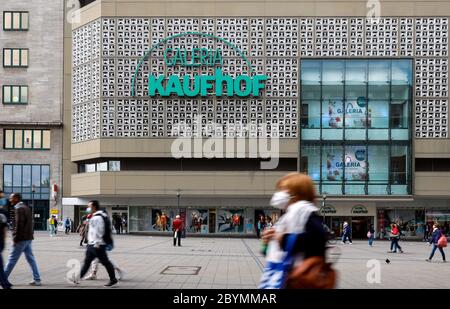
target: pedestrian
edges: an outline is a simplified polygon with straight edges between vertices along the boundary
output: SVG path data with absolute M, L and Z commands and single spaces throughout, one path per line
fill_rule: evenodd
M 424 236 L 423 241 L 424 241 L 428 242 L 429 240 L 429 228 L 427 223 L 425 223 L 424 226 Z
M 347 239 L 349 240 L 349 244 L 352 244 L 351 233 L 351 228 L 347 221 L 344 221 L 343 226 L 342 243 L 342 244 L 346 244 Z
M 299 288 L 333 288 L 335 283 L 335 272 L 325 261 L 326 236 L 322 226 L 322 220 L 318 214 L 319 210 L 314 204 L 316 196 L 315 185 L 309 176 L 299 173 L 291 173 L 281 178 L 276 185 L 276 190 L 270 202 L 271 206 L 286 211 L 276 223 L 272 229 L 266 229 L 262 235 L 262 252 L 266 257 L 266 265 L 264 269 L 259 288 L 264 289 Z
M 88 203 L 88 212 L 92 213 L 92 216 L 88 224 L 88 244 L 85 258 L 83 266 L 81 270 L 79 278 L 84 278 L 92 263 L 97 257 L 107 270 L 109 277 L 109 282 L 103 286 L 107 287 L 112 287 L 117 285 L 118 281 L 115 275 L 114 267 L 107 255 L 107 249 L 111 250 L 113 245 L 112 236 L 112 229 L 111 222 L 107 214 L 100 209 L 99 201 L 93 200 Z M 79 279 L 73 278 L 69 278 L 74 284 L 79 284 Z
M 375 234 L 374 225 L 372 224 L 370 225 L 367 235 L 370 248 L 371 246 L 372 248 L 373 244 L 375 238 Z
M 391 241 L 391 245 L 389 253 L 397 253 L 397 249 L 401 252 L 399 253 L 404 253 L 404 252 L 399 244 L 400 234 L 400 230 L 397 224 L 393 223 L 391 223 L 391 237 L 390 235 Z
M 70 234 L 71 230 L 71 221 L 69 217 L 66 217 L 65 224 L 64 222 L 65 228 L 65 234 Z
M 260 238 L 261 232 L 262 231 L 264 230 L 264 217 L 261 213 L 261 215 L 259 215 L 258 220 L 256 226 L 256 230 L 257 238 Z
M 7 204 L 6 203 L 1 206 L 0 207 L 0 285 L 1 285 L 3 289 L 11 289 L 11 285 L 7 279 L 4 270 L 3 258 L 2 253 L 4 249 L 5 245 L 5 242 L 8 228 L 8 211 L 6 206 Z M 0 191 L 0 194 L 4 193 Z
M 48 224 L 50 235 L 51 237 L 55 236 L 55 231 L 54 220 L 54 216 L 51 216 L 48 220 Z
M 178 239 L 178 246 L 181 246 L 181 233 L 183 226 L 183 222 L 180 216 L 181 215 L 176 215 L 175 219 L 172 224 L 173 236 L 173 244 L 175 247 Z
M 87 235 L 87 220 L 88 220 L 87 216 L 83 216 L 79 225 L 76 230 L 77 233 L 79 233 L 81 239 L 80 242 L 80 247 L 83 247 L 83 243 L 86 243 Z
M 15 207 L 15 221 L 13 233 L 13 243 L 6 267 L 5 268 L 5 276 L 8 278 L 19 259 L 22 253 L 24 253 L 27 261 L 32 270 L 33 276 L 33 280 L 28 284 L 34 286 L 41 286 L 41 280 L 37 264 L 34 256 L 32 250 L 33 231 L 32 222 L 31 209 L 21 201 L 21 195 L 18 193 L 13 193 L 10 197 L 10 203 Z
M 58 225 L 58 221 L 56 217 L 56 216 L 53 216 L 54 220 L 53 219 L 54 229 L 55 237 L 57 234 Z
M 446 259 L 445 254 L 443 248 L 443 244 L 440 244 L 439 241 L 441 237 L 445 237 L 445 236 L 439 228 L 438 224 L 434 224 L 433 227 L 432 237 L 429 243 L 431 245 L 432 243 L 433 247 L 431 253 L 429 257 L 426 261 L 430 263 L 432 259 L 437 248 L 440 252 L 444 263 L 446 262 Z
M 121 234 L 122 224 L 122 220 L 120 216 L 119 215 L 115 215 L 113 221 L 114 219 L 114 227 L 116 231 L 117 234 Z

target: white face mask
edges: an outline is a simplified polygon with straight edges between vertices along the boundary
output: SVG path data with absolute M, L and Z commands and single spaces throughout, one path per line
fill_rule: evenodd
M 91 208 L 89 206 L 86 210 L 86 212 L 91 213 Z
M 280 209 L 285 210 L 291 198 L 291 196 L 288 192 L 284 191 L 279 191 L 274 193 L 270 202 L 270 205 L 276 208 Z

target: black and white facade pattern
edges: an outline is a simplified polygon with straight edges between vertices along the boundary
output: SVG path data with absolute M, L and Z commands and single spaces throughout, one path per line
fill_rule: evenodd
M 203 129 L 217 123 L 225 128 L 229 124 L 256 125 L 267 125 L 268 132 L 263 134 L 285 138 L 298 138 L 300 59 L 308 57 L 413 57 L 415 64 L 415 138 L 448 138 L 448 18 L 431 18 L 385 17 L 376 22 L 362 17 L 316 18 L 258 18 L 254 17 L 212 18 L 181 18 L 177 17 L 159 18 L 118 17 L 98 19 L 73 31 L 73 143 L 104 137 L 172 137 L 174 126 L 182 122 L 189 126 L 200 121 Z M 266 74 L 269 78 L 260 97 L 238 98 L 214 97 L 214 88 L 206 98 L 146 98 L 149 74 L 205 74 L 214 72 L 212 67 L 165 67 L 162 51 L 168 47 L 189 49 L 195 47 L 221 48 L 224 57 L 223 72 L 233 76 L 241 74 Z M 223 38 L 237 46 L 251 62 L 254 71 L 250 73 L 247 64 L 237 52 L 219 41 L 210 38 L 188 35 L 171 40 L 155 50 L 140 67 L 135 97 L 131 97 L 132 80 L 137 64 L 151 46 L 170 36 L 186 32 L 198 32 L 211 34 Z M 206 129 L 203 135 L 210 135 Z

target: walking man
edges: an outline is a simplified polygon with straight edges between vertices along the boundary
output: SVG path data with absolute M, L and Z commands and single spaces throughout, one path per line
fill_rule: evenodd
M 41 279 L 34 255 L 33 256 L 32 248 L 33 232 L 31 211 L 30 208 L 21 201 L 21 195 L 18 193 L 13 193 L 10 197 L 10 203 L 14 206 L 15 212 L 15 223 L 13 233 L 13 245 L 8 260 L 8 262 L 5 268 L 5 276 L 8 278 L 19 259 L 22 253 L 24 253 L 27 261 L 32 270 L 33 276 L 33 280 L 28 284 L 34 286 L 41 286 Z
M 70 234 L 71 228 L 71 221 L 69 217 L 67 217 L 65 221 L 65 234 Z
M 4 272 L 4 269 L 2 253 L 4 248 L 6 236 L 7 234 L 8 212 L 5 206 L 0 206 L 0 285 L 1 285 L 3 289 L 10 289 L 11 285 L 8 281 Z M 1 191 L 0 194 L 2 193 Z
M 112 231 L 111 222 L 105 212 L 100 209 L 99 202 L 95 200 L 88 202 L 88 212 L 92 213 L 92 217 L 89 221 L 89 226 L 87 235 L 88 239 L 88 246 L 86 252 L 85 260 L 79 278 L 83 278 L 88 271 L 94 259 L 98 258 L 99 260 L 107 270 L 110 280 L 104 287 L 112 287 L 117 285 L 118 281 L 115 276 L 114 266 L 109 259 L 107 253 L 107 246 L 111 247 L 113 246 L 112 237 Z M 78 279 L 74 279 L 73 283 L 79 284 Z M 69 280 L 73 280 L 71 277 Z
M 445 264 L 446 260 L 445 254 L 443 248 L 443 247 L 438 245 L 439 240 L 443 235 L 437 224 L 434 224 L 433 227 L 432 239 L 430 241 L 430 246 L 432 243 L 433 247 L 431 253 L 429 257 L 426 261 L 430 263 L 432 259 L 437 248 L 440 252 L 442 256 L 443 261 Z
M 342 244 L 346 244 L 346 240 L 348 239 L 350 244 L 352 244 L 351 233 L 351 228 L 347 221 L 344 221 L 343 227 Z
M 172 227 L 174 235 L 173 245 L 176 246 L 177 238 L 178 240 L 178 246 L 181 246 L 181 232 L 183 224 L 183 222 L 181 219 L 180 215 L 177 215 L 174 221 L 173 222 Z

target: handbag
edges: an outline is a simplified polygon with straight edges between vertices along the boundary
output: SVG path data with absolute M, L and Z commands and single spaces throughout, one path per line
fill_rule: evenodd
M 442 232 L 441 236 L 438 241 L 438 247 L 442 248 L 447 247 L 448 242 L 446 237 Z
M 372 236 L 371 232 L 369 230 L 367 233 L 367 238 L 371 238 Z
M 336 271 L 332 268 L 330 263 L 326 263 L 324 257 L 314 256 L 306 259 L 300 264 L 291 271 L 288 277 L 287 284 L 287 288 L 294 289 L 332 289 L 335 287 L 336 279 Z

